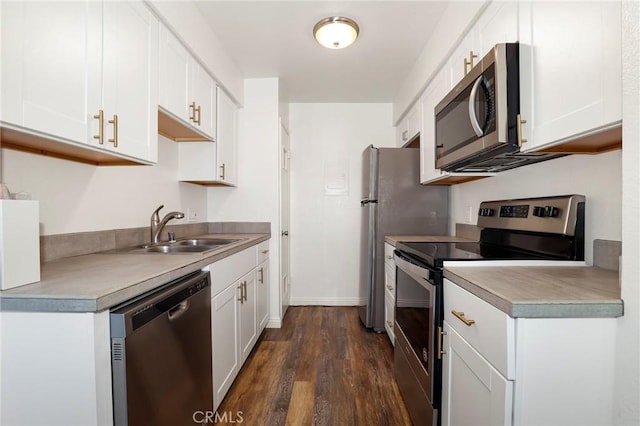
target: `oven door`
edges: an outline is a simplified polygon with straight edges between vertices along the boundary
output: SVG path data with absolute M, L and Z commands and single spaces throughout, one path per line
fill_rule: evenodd
M 395 259 L 397 267 L 396 276 L 396 301 L 395 314 L 396 350 L 400 349 L 406 358 L 399 364 L 395 362 L 396 377 L 403 377 L 408 373 L 412 373 L 428 400 L 430 406 L 435 410 L 439 409 L 441 389 L 441 361 L 436 353 L 436 343 L 438 327 L 442 327 L 442 272 L 424 265 L 418 260 L 400 251 L 395 251 Z M 399 383 L 406 403 L 410 405 L 407 394 L 411 393 L 415 396 L 415 389 L 403 391 L 401 383 Z M 407 364 L 412 371 L 408 371 Z M 402 368 L 406 371 L 397 371 Z

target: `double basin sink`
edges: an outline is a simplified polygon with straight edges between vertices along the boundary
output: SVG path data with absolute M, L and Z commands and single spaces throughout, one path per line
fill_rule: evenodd
M 185 239 L 172 242 L 161 242 L 161 243 L 145 245 L 126 250 L 127 253 L 153 253 L 174 254 L 197 253 L 209 251 L 240 241 L 240 239 L 201 238 L 196 238 L 194 239 Z

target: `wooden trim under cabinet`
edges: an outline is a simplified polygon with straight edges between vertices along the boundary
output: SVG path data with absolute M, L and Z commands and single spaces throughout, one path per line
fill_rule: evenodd
M 564 142 L 559 143 L 549 147 L 545 147 L 533 152 L 576 154 L 598 154 L 615 150 L 622 149 L 622 125 L 618 126 L 594 133 L 589 133 L 580 137 Z
M 158 110 L 158 134 L 177 142 L 183 142 L 187 141 L 191 142 L 204 141 L 211 141 L 211 139 L 199 133 L 189 126 L 176 119 L 168 113 L 162 110 Z
M 28 129 L 20 130 L 7 127 L 0 127 L 0 147 L 29 153 L 98 166 L 146 165 L 150 165 L 154 163 L 138 160 L 134 160 L 106 151 L 91 146 L 69 141 L 51 136 L 50 138 L 27 130 Z

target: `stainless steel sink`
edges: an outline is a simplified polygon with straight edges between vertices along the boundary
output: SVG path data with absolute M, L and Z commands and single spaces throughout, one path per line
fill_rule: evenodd
M 198 238 L 196 239 L 192 239 L 178 240 L 173 244 L 180 246 L 218 246 L 230 244 L 241 240 L 237 239 L 225 239 L 203 238 Z
M 179 240 L 175 242 L 168 242 L 157 244 L 147 245 L 126 250 L 127 253 L 152 253 L 177 254 L 200 253 L 213 250 L 235 242 L 240 241 L 240 239 L 199 238 L 189 239 Z

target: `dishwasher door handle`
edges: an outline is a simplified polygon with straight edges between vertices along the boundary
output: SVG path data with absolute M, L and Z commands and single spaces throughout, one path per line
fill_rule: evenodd
M 181 316 L 189 309 L 190 305 L 190 301 L 189 300 L 185 300 L 180 303 L 174 307 L 169 310 L 167 314 L 170 321 L 172 321 L 176 320 Z

